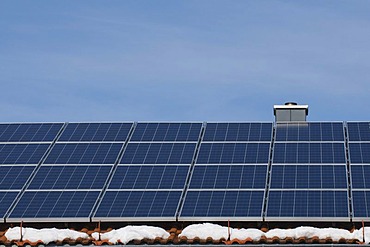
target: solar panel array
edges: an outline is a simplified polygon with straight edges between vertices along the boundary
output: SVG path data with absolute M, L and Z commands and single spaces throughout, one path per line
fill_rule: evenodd
M 0 219 L 4 222 L 30 222 L 57 221 L 61 222 L 116 221 L 222 221 L 230 220 L 247 221 L 290 221 L 295 220 L 318 221 L 357 221 L 370 218 L 370 138 L 370 122 L 347 122 L 253 123 L 229 123 L 225 122 L 203 123 L 197 122 L 185 123 L 167 122 L 155 123 L 126 123 L 22 123 L 0 124 Z
M 179 203 L 194 156 L 197 144 L 201 131 L 202 123 L 138 123 L 109 183 L 105 194 L 100 203 L 94 216 L 94 220 L 111 220 L 124 221 L 146 220 L 149 218 L 160 221 L 171 220 L 175 220 Z
M 267 171 L 269 158 L 269 152 L 272 135 L 272 123 L 208 123 L 206 127 L 203 139 L 200 145 L 199 153 L 194 168 L 179 219 L 195 221 L 205 218 L 213 220 L 225 220 L 234 218 L 240 220 L 254 220 L 258 221 L 262 220 L 262 213 Z
M 330 221 L 337 220 L 345 221 L 349 219 L 350 215 L 349 209 L 346 154 L 345 149 L 345 135 L 343 123 L 306 123 L 278 123 L 276 127 L 273 157 L 271 168 L 271 180 L 266 215 L 266 220 L 302 220 L 308 218 L 319 221 L 326 220 Z
M 0 124 L 0 218 L 4 221 L 5 215 L 8 213 L 16 199 L 21 193 L 23 188 L 42 160 L 44 158 L 47 151 L 51 146 L 53 141 L 61 129 L 63 125 L 62 123 L 48 123 L 40 124 L 30 123 L 28 124 Z
M 60 135 L 54 137 L 53 145 L 45 155 L 45 159 L 34 171 L 23 191 L 19 199 L 8 216 L 8 221 L 18 221 L 22 220 L 29 221 L 49 221 L 53 220 L 90 221 L 91 212 L 95 204 L 103 190 L 107 179 L 115 163 L 132 127 L 133 123 L 71 123 L 66 125 Z
M 365 218 L 370 218 L 370 185 L 369 181 L 370 163 L 370 122 L 347 122 L 348 134 L 348 146 L 350 163 L 351 163 L 350 171 L 352 186 L 352 194 L 353 216 L 353 220 L 362 220 Z

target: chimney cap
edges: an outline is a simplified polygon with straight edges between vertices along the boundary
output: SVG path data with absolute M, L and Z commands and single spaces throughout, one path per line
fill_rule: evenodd
M 276 115 L 276 110 L 284 109 L 297 110 L 305 110 L 305 114 L 308 115 L 308 105 L 299 105 L 295 102 L 287 102 L 283 105 L 274 105 L 274 115 Z
M 285 105 L 296 105 L 294 106 L 299 105 L 295 102 L 286 102 Z

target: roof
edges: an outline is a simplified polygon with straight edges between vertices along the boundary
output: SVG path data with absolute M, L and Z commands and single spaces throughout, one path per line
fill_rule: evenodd
M 82 229 L 84 224 L 91 231 L 99 221 L 112 228 L 116 224 L 154 224 L 169 229 L 197 222 L 232 222 L 238 227 L 254 227 L 289 228 L 300 224 L 324 226 L 340 225 L 347 230 L 357 223 L 370 218 L 370 183 L 367 179 L 370 172 L 370 122 L 316 122 L 294 123 L 250 122 L 120 122 L 86 123 L 14 123 L 0 124 L 0 188 L 0 215 L 3 231 L 12 224 L 18 225 L 22 222 L 28 226 L 41 228 L 66 223 L 76 229 Z

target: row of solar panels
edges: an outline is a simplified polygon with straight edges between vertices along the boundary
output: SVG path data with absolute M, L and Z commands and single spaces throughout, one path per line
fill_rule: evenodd
M 0 142 L 50 142 L 54 141 L 57 135 L 65 125 L 67 125 L 62 134 L 58 138 L 58 142 L 92 142 L 96 141 L 101 142 L 123 142 L 126 140 L 133 123 L 41 123 L 23 123 L 19 124 L 13 123 L 8 124 L 0 124 Z M 295 124 L 289 123 L 282 123 L 278 124 L 278 130 L 275 137 L 275 141 L 343 141 L 345 137 L 343 127 L 345 123 L 339 122 L 315 122 L 303 123 L 304 122 Z M 237 141 L 271 141 L 271 127 L 273 123 L 232 123 L 208 123 L 206 132 L 202 141 L 218 142 Z M 143 142 L 148 141 L 198 141 L 200 129 L 203 123 L 175 123 L 138 123 L 130 140 Z M 370 142 L 370 137 L 369 129 L 370 127 L 370 122 L 346 122 L 349 141 Z
M 370 123 L 364 122 L 281 123 L 276 126 L 271 123 L 68 123 L 0 124 L 0 217 L 8 222 L 21 221 L 55 221 L 124 220 L 137 221 L 160 220 L 225 220 L 230 219 L 259 221 L 266 220 L 324 220 L 345 221 L 368 218 L 370 214 L 370 162 Z

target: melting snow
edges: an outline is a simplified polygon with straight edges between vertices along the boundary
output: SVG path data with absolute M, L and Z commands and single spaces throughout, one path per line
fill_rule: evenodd
M 363 240 L 363 229 L 356 230 L 352 233 L 344 229 L 330 228 L 319 228 L 302 226 L 292 229 L 273 229 L 265 233 L 257 229 L 252 228 L 246 229 L 242 229 L 230 228 L 230 239 L 237 239 L 244 240 L 248 238 L 257 241 L 262 237 L 271 238 L 276 237 L 283 239 L 290 237 L 296 239 L 303 237 L 307 238 L 311 238 L 315 236 L 320 239 L 331 238 L 336 242 L 342 238 L 347 239 L 354 239 Z M 101 240 L 107 240 L 111 243 L 117 244 L 119 242 L 126 244 L 133 240 L 141 240 L 145 238 L 151 239 L 160 238 L 166 239 L 171 235 L 163 229 L 158 227 L 146 226 L 127 226 L 122 228 L 101 234 Z M 44 229 L 22 228 L 23 240 L 28 240 L 32 242 L 36 242 L 40 240 L 45 244 L 52 242 L 61 241 L 67 238 L 71 239 L 84 238 L 89 238 L 88 234 L 67 229 Z M 190 225 L 183 230 L 179 237 L 184 236 L 190 239 L 198 237 L 201 239 L 206 239 L 211 236 L 214 239 L 227 239 L 229 232 L 228 228 L 220 225 L 208 223 L 198 224 Z M 7 229 L 5 236 L 9 241 L 20 241 L 20 227 L 16 227 Z M 365 227 L 365 243 L 370 243 L 370 227 Z M 99 234 L 95 232 L 91 235 L 95 239 L 99 239 Z
M 207 237 L 211 237 L 214 239 L 222 239 L 220 238 L 228 239 L 228 227 L 224 227 L 219 225 L 208 223 L 204 223 L 202 224 L 197 224 L 191 225 L 183 229 L 183 230 L 179 237 L 184 236 L 190 239 L 197 237 L 201 239 L 206 239 Z M 264 233 L 257 229 L 252 228 L 246 229 L 238 229 L 230 228 L 230 239 L 235 239 L 235 238 L 243 240 L 243 239 L 250 238 L 258 241 Z
M 112 243 L 116 244 L 119 242 L 126 244 L 132 240 L 141 240 L 145 238 L 154 239 L 158 237 L 166 239 L 171 235 L 163 229 L 158 227 L 146 226 L 127 226 L 117 230 L 113 230 L 109 232 L 101 234 L 101 240 L 107 240 Z M 97 239 L 99 238 L 99 234 L 95 232 L 92 235 L 93 238 Z
M 23 228 L 22 229 L 23 240 L 28 240 L 32 242 L 36 242 L 40 240 L 44 243 L 47 244 L 51 242 L 62 241 L 67 238 L 71 239 L 84 238 L 89 238 L 88 234 L 67 229 L 45 228 L 46 229 Z M 13 227 L 15 228 L 10 228 L 6 231 L 5 236 L 8 240 L 13 241 L 20 241 L 20 227 Z
M 227 239 L 228 237 L 228 231 L 227 227 L 225 227 L 218 225 L 207 223 L 203 223 L 205 224 L 198 224 L 190 225 L 183 229 L 182 233 L 178 237 L 185 236 L 189 239 L 194 239 L 192 238 L 198 237 L 201 239 L 206 239 L 207 237 L 211 237 L 214 239 L 219 239 L 223 238 Z
M 242 240 L 249 238 L 258 241 L 263 236 L 270 238 L 276 237 L 283 239 L 290 237 L 296 239 L 303 237 L 308 238 L 316 236 L 320 239 L 331 238 L 336 242 L 342 238 L 347 239 L 357 239 L 361 242 L 363 238 L 362 229 L 356 230 L 352 233 L 347 230 L 334 228 L 319 228 L 302 226 L 292 229 L 273 229 L 265 233 L 257 229 L 250 228 L 248 229 L 238 229 L 230 228 L 230 239 L 234 239 L 236 238 Z M 214 239 L 228 238 L 228 228 L 218 225 L 207 223 L 202 224 L 197 224 L 186 227 L 179 236 L 184 236 L 190 239 L 197 237 L 201 239 L 205 239 L 210 236 Z M 370 227 L 365 227 L 365 243 L 370 243 Z
M 348 231 L 343 229 L 329 228 L 324 228 L 306 227 L 302 226 L 294 229 L 273 229 L 265 233 L 266 238 L 271 238 L 276 236 L 283 239 L 287 237 L 297 239 L 302 237 L 309 238 L 316 236 L 320 239 L 324 239 L 328 237 L 332 238 L 334 240 L 332 241 L 337 241 L 341 239 L 341 238 L 350 239 L 354 239 L 353 234 Z
M 230 239 L 239 239 L 244 240 L 242 239 L 250 238 L 255 241 L 259 241 L 261 237 L 264 233 L 260 230 L 252 228 L 248 228 L 250 229 L 232 229 L 231 232 Z
M 191 225 L 185 228 L 179 236 L 185 236 L 189 239 L 194 239 L 192 238 L 198 237 L 201 239 L 206 239 L 211 236 L 214 239 L 222 239 L 220 238 L 228 239 L 228 228 L 219 225 L 208 223 L 203 224 L 197 224 Z M 254 240 L 259 240 L 263 234 L 263 232 L 257 229 L 236 229 L 230 228 L 230 239 L 238 238 L 239 239 L 245 239 L 249 237 Z
M 365 227 L 364 229 L 362 228 L 358 229 L 360 230 L 356 230 L 351 234 L 353 234 L 353 238 L 358 239 L 363 242 L 363 229 L 365 233 L 364 235 L 365 241 L 364 241 L 367 245 L 368 244 L 370 243 L 370 227 Z

